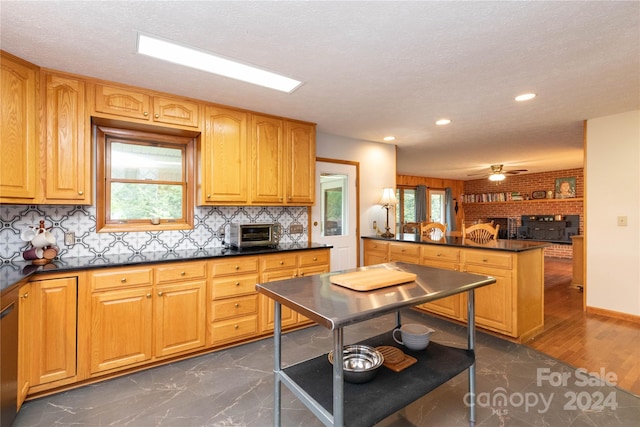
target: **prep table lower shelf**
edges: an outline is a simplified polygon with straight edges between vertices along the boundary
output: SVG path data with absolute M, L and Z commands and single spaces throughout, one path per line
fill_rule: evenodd
M 475 358 L 473 350 L 455 348 L 431 342 L 425 351 L 411 351 L 399 346 L 392 338 L 391 331 L 365 340 L 360 343 L 372 346 L 391 345 L 399 347 L 406 353 L 418 359 L 417 363 L 397 373 L 385 367 L 381 367 L 375 378 L 370 382 L 362 384 L 344 383 L 344 425 L 349 427 L 370 426 L 380 421 L 430 392 L 434 389 L 470 367 L 474 362 Z M 325 354 L 289 367 L 283 370 L 286 375 L 301 387 L 314 399 L 329 412 L 332 413 L 333 399 L 333 385 L 332 366 Z

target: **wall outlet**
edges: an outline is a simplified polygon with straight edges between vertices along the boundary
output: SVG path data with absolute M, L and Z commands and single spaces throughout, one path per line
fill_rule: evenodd
M 617 219 L 617 225 L 620 226 L 626 226 L 628 225 L 628 221 L 627 216 L 618 216 Z
M 69 246 L 73 246 L 75 243 L 75 232 L 68 232 L 64 233 L 64 241 L 65 245 Z
M 289 228 L 289 233 L 292 234 L 302 234 L 303 232 L 303 228 L 302 224 L 291 224 Z

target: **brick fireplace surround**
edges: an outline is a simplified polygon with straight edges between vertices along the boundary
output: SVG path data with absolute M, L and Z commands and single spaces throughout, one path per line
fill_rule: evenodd
M 584 234 L 584 216 L 583 207 L 584 183 L 583 168 L 539 173 L 508 176 L 504 181 L 496 183 L 492 182 L 485 178 L 476 180 L 465 181 L 463 194 L 501 193 L 518 192 L 531 198 L 532 192 L 554 190 L 557 178 L 576 177 L 576 198 L 559 200 L 555 199 L 547 199 L 522 201 L 475 203 L 461 203 L 464 219 L 467 223 L 490 218 L 518 218 L 518 226 L 522 215 L 530 216 L 549 215 L 580 215 L 580 221 L 579 234 Z M 553 244 L 545 250 L 545 256 L 564 258 L 572 258 L 572 246 L 567 244 Z

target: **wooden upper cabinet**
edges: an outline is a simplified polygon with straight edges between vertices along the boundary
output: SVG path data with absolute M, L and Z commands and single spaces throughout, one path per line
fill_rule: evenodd
M 200 126 L 199 119 L 200 104 L 183 99 L 155 96 L 153 98 L 153 121 L 166 124 L 182 125 L 196 128 Z
M 297 205 L 313 205 L 315 201 L 315 158 L 316 154 L 315 143 L 315 125 L 297 122 L 285 121 L 286 159 L 286 203 Z
M 231 109 L 213 106 L 207 106 L 205 110 L 205 131 L 199 149 L 200 170 L 199 175 L 201 182 L 199 190 L 199 204 L 226 204 L 235 203 L 246 204 L 248 200 L 248 171 L 247 153 L 248 149 L 247 138 L 247 113 Z
M 103 117 L 118 116 L 122 118 L 134 119 L 137 121 L 158 123 L 181 127 L 199 128 L 200 124 L 200 105 L 196 102 L 180 98 L 157 95 L 140 90 L 131 89 L 101 84 L 95 84 L 95 103 L 94 108 L 96 114 Z
M 44 113 L 44 149 L 42 155 L 46 158 L 44 203 L 59 203 L 92 204 L 92 166 L 90 130 L 89 125 L 90 121 L 86 106 L 86 85 L 85 81 L 72 76 L 44 72 L 42 76 L 43 85 Z
M 258 115 L 251 115 L 251 128 L 252 172 L 251 200 L 252 204 L 284 204 L 284 170 L 285 166 L 284 153 L 284 123 L 282 119 Z
M 0 94 L 2 101 L 0 124 L 0 178 L 0 203 L 33 203 L 38 195 L 38 162 L 37 89 L 38 67 L 4 52 L 0 52 L 0 79 L 1 85 Z

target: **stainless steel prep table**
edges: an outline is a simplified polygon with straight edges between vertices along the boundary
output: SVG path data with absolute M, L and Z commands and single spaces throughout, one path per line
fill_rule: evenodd
M 399 262 L 395 262 L 349 270 L 394 269 L 417 274 L 416 281 L 365 292 L 354 291 L 331 283 L 330 276 L 344 271 L 278 281 L 256 285 L 258 292 L 274 299 L 275 317 L 274 340 L 274 424 L 280 427 L 281 383 L 285 384 L 326 426 L 369 425 L 379 421 L 427 393 L 465 369 L 469 369 L 469 406 L 470 420 L 475 422 L 475 354 L 474 289 L 494 283 L 493 277 L 465 273 Z M 356 385 L 343 383 L 343 327 L 390 313 L 395 312 L 397 327 L 401 324 L 400 309 L 450 296 L 463 292 L 468 292 L 468 349 L 458 349 L 433 343 L 423 352 L 411 352 L 403 347 L 404 352 L 419 358 L 417 364 L 399 373 L 381 372 L 369 383 Z M 284 305 L 333 331 L 334 363 L 332 369 L 325 355 L 282 369 L 281 362 L 281 305 Z M 394 395 L 394 405 L 385 404 L 391 391 L 386 388 L 404 378 L 409 382 L 427 375 L 428 384 L 417 383 Z M 324 391 L 322 387 L 312 387 L 304 380 L 314 376 L 313 383 L 322 380 L 322 375 L 328 368 L 332 375 L 332 387 Z M 345 412 L 345 399 L 357 398 L 358 394 L 366 397 L 367 407 L 360 407 L 357 412 Z M 381 336 L 365 340 L 367 344 L 380 345 L 388 342 L 391 332 L 387 337 Z M 438 369 L 438 360 L 447 364 L 446 369 Z

